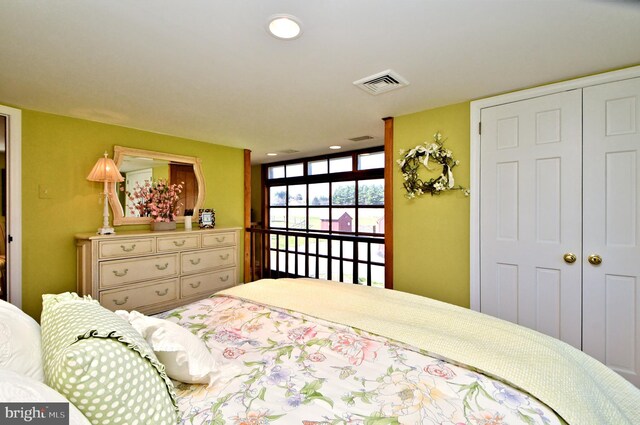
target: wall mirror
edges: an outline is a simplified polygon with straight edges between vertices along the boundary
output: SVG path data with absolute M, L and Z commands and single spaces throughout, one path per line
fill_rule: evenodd
M 129 201 L 126 192 L 132 191 L 138 181 L 141 185 L 147 180 L 168 179 L 170 184 L 183 183 L 183 188 L 178 205 L 177 222 L 184 222 L 184 216 L 192 214 L 202 207 L 205 196 L 205 183 L 199 158 L 152 151 L 114 146 L 114 161 L 126 181 L 112 184 L 109 196 L 109 201 L 113 214 L 113 225 L 147 224 L 151 221 L 148 217 L 142 217 L 128 205 Z

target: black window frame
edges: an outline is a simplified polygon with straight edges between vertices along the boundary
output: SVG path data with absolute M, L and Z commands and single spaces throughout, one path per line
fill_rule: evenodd
M 380 153 L 385 154 L 383 145 L 375 147 L 303 158 L 279 161 L 262 165 L 264 202 L 264 217 L 263 224 L 265 228 L 286 231 L 306 231 L 306 232 L 378 237 L 384 235 L 384 230 L 380 232 L 365 232 L 359 231 L 359 209 L 382 209 L 384 218 L 384 203 L 373 205 L 359 205 L 359 182 L 366 180 L 384 180 L 384 167 L 364 170 L 358 170 L 358 157 L 363 154 Z M 328 168 L 327 173 L 313 175 L 309 175 L 309 163 L 324 160 L 328 163 L 330 159 L 341 158 L 351 156 L 352 164 L 352 171 L 344 172 L 330 173 Z M 355 181 L 354 203 L 345 205 L 333 205 L 332 183 L 346 182 Z M 334 209 L 351 209 L 355 210 L 354 224 L 354 231 L 347 232 L 332 229 L 331 221 L 334 217 L 332 213 Z M 310 205 L 309 192 L 309 185 L 317 183 L 329 183 L 329 201 L 327 205 Z M 329 209 L 329 230 L 309 229 L 309 209 Z M 306 206 L 288 206 L 288 186 L 306 185 Z M 289 208 L 305 208 L 306 229 L 289 228 Z M 270 212 L 271 208 L 285 208 L 285 227 L 270 227 Z M 270 188 L 276 186 L 285 186 L 285 205 L 271 205 Z M 286 165 L 303 163 L 303 176 L 286 177 Z M 285 170 L 285 177 L 275 178 L 269 178 L 269 168 L 283 166 Z

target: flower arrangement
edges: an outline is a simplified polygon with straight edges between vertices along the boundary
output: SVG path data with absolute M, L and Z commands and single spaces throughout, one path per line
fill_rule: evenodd
M 443 145 L 446 139 L 443 139 L 441 133 L 438 132 L 433 135 L 433 143 L 425 142 L 408 151 L 401 149 L 400 154 L 404 156 L 396 161 L 401 169 L 404 181 L 403 186 L 406 191 L 405 197 L 408 199 L 419 197 L 426 193 L 433 195 L 438 195 L 444 191 L 453 190 L 462 190 L 465 196 L 469 195 L 469 190 L 459 185 L 456 187 L 452 169 L 459 164 L 459 160 L 454 160 L 452 154 L 451 150 L 445 149 Z M 442 171 L 440 175 L 430 179 L 426 182 L 420 179 L 418 172 L 422 165 L 428 170 L 433 170 L 429 165 L 430 160 L 442 166 Z
M 176 212 L 178 204 L 179 195 L 182 191 L 184 183 L 178 184 L 169 184 L 168 179 L 158 179 L 156 182 L 145 180 L 143 185 L 137 182 L 132 192 L 126 191 L 128 198 L 132 203 L 129 207 L 132 213 L 136 212 L 142 217 L 151 217 L 152 221 L 159 222 L 171 222 L 175 220 Z

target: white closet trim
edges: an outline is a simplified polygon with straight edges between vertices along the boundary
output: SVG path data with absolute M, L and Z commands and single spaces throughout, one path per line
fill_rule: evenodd
M 11 235 L 13 241 L 7 244 L 7 251 L 8 295 L 8 301 L 20 308 L 22 307 L 22 220 L 21 207 L 22 203 L 21 180 L 22 176 L 21 165 L 21 110 L 0 105 L 0 115 L 7 116 L 8 135 L 6 155 L 7 153 L 8 176 L 9 186 L 7 196 L 6 236 Z
M 480 311 L 480 192 L 480 136 L 479 132 L 481 112 L 482 109 L 550 94 L 633 78 L 640 77 L 640 66 L 571 80 L 496 96 L 470 102 L 470 122 L 471 126 L 470 145 L 471 198 L 470 203 L 470 305 L 473 310 Z

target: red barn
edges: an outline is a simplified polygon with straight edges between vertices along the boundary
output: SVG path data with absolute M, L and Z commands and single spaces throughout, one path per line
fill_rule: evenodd
M 325 219 L 321 219 L 321 230 L 329 230 L 329 222 L 331 222 L 331 230 L 337 231 L 348 232 L 352 232 L 352 226 L 353 219 L 349 214 L 345 212 L 344 214 L 337 219 L 331 219 L 333 220 Z

